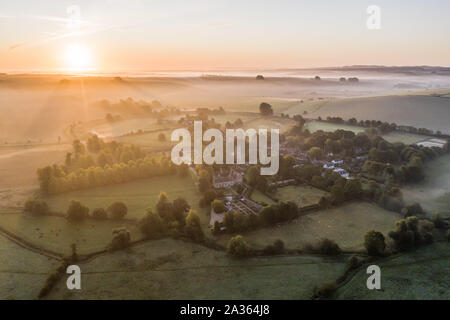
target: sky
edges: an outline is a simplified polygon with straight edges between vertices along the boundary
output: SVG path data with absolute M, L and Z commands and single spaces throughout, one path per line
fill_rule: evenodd
M 36 1 L 16 0 L 0 2 L 0 72 L 17 71 L 36 71 L 87 70 L 103 72 L 126 71 L 223 69 L 230 68 L 299 68 L 353 65 L 417 65 L 450 66 L 450 18 L 450 0 L 409 1 L 353 0 L 275 0 L 191 0 L 187 1 L 171 0 L 42 0 Z M 380 29 L 370 29 L 366 26 L 369 15 L 366 10 L 371 4 L 380 7 Z

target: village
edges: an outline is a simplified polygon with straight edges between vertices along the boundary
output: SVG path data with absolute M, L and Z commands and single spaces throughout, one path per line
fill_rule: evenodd
M 223 203 L 225 208 L 224 212 L 215 212 L 213 207 L 211 207 L 210 216 L 210 227 L 213 228 L 216 222 L 222 225 L 224 218 L 226 213 L 232 211 L 237 211 L 247 215 L 258 215 L 265 206 L 251 198 L 253 188 L 247 184 L 244 177 L 246 172 L 250 167 L 250 164 L 234 164 L 227 170 L 220 170 L 212 175 L 212 187 L 217 190 L 221 191 L 224 196 L 217 199 Z M 368 156 L 360 156 L 353 157 L 349 166 L 341 159 L 335 158 L 332 153 L 327 154 L 327 159 L 319 160 L 310 158 L 306 152 L 294 147 L 288 147 L 286 142 L 280 143 L 280 157 L 289 156 L 295 158 L 295 163 L 291 169 L 301 168 L 307 164 L 319 167 L 336 173 L 348 180 L 353 179 L 355 175 L 361 171 L 361 168 Z M 276 175 L 267 185 L 272 188 L 279 188 L 298 185 L 301 182 L 294 178 L 285 179 L 281 179 Z M 193 174 L 197 175 L 196 171 L 192 165 L 190 169 Z M 235 186 L 241 186 L 240 192 L 236 192 Z M 301 199 L 301 194 L 297 196 Z M 313 208 L 318 207 L 314 204 Z M 222 226 L 221 231 L 225 228 Z M 265 196 L 271 197 L 269 194 Z

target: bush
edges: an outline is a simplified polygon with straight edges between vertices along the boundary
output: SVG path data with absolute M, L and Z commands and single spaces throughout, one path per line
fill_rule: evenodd
M 447 241 L 450 242 L 450 230 L 447 230 L 446 235 Z
M 73 221 L 78 221 L 82 220 L 87 217 L 89 212 L 89 208 L 81 204 L 80 202 L 72 200 L 70 203 L 67 213 L 67 219 Z
M 336 282 L 334 281 L 330 281 L 332 282 L 327 282 L 325 283 L 315 290 L 315 296 L 319 298 L 330 298 L 333 294 L 336 289 Z
M 151 238 L 156 238 L 165 233 L 166 229 L 166 227 L 162 219 L 158 213 L 153 212 L 149 209 L 146 216 L 139 221 L 139 227 L 142 233 L 148 237 Z
M 116 202 L 109 206 L 107 210 L 110 215 L 111 218 L 114 219 L 123 219 L 127 213 L 127 206 L 122 202 Z
M 94 209 L 94 211 L 92 213 L 92 218 L 98 220 L 103 220 L 107 219 L 107 213 L 105 209 L 101 208 L 96 208 L 98 209 Z
M 215 199 L 211 204 L 211 206 L 215 213 L 222 213 L 226 211 L 226 208 L 223 202 L 217 199 Z
M 108 248 L 108 250 L 113 251 L 123 249 L 129 246 L 131 238 L 130 236 L 130 232 L 125 228 L 119 228 L 121 229 L 116 229 L 112 230 L 113 238 Z
M 365 238 L 364 244 L 367 251 L 370 256 L 379 256 L 383 255 L 386 246 L 385 241 L 385 239 L 382 233 L 373 230 L 366 233 Z
M 348 266 L 349 270 L 352 270 L 358 268 L 360 264 L 358 258 L 354 255 L 353 255 L 349 258 L 348 262 Z
M 319 241 L 317 245 L 316 249 L 319 253 L 327 255 L 337 255 L 341 253 L 341 249 L 335 241 L 325 238 Z
M 192 240 L 196 241 L 200 241 L 204 239 L 204 235 L 203 231 L 201 227 L 200 219 L 198 215 L 195 210 L 190 210 L 190 211 L 185 220 L 185 229 L 187 234 Z
M 428 244 L 433 242 L 433 234 L 432 232 L 434 225 L 430 222 L 426 220 L 418 220 L 416 216 L 412 216 L 405 219 L 403 219 L 396 222 L 395 227 L 393 231 L 389 232 L 389 237 L 393 238 L 396 249 L 400 251 L 405 251 L 422 244 Z
M 34 216 L 39 216 L 46 215 L 50 213 L 49 207 L 45 201 L 33 200 L 29 200 L 25 202 L 24 212 L 25 212 L 30 214 Z
M 230 239 L 227 248 L 227 252 L 232 256 L 238 258 L 244 258 L 249 256 L 250 252 L 250 248 L 244 239 L 241 235 L 238 235 Z

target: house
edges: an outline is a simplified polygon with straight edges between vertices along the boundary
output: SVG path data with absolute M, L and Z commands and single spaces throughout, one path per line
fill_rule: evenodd
M 227 172 L 223 172 L 222 170 L 218 173 L 213 175 L 213 187 L 216 188 L 229 188 L 233 186 L 234 185 L 239 184 L 243 182 L 243 173 L 236 171 L 232 169 Z

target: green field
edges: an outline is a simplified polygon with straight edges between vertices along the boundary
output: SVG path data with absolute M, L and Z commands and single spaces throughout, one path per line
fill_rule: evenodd
M 450 294 L 449 288 L 450 278 L 450 244 L 444 242 L 422 247 L 414 251 L 403 254 L 395 258 L 379 263 L 381 270 L 381 290 L 368 290 L 366 286 L 367 275 L 365 270 L 360 271 L 347 283 L 338 289 L 334 297 L 340 299 L 375 300 L 379 299 L 386 300 L 398 299 L 405 300 L 450 300 Z
M 156 118 L 149 118 L 141 117 L 143 118 L 128 119 L 120 121 L 111 122 L 103 121 L 99 124 L 98 124 L 93 121 L 92 124 L 87 123 L 85 126 L 85 129 L 91 132 L 96 134 L 100 137 L 115 137 L 123 135 L 131 132 L 135 132 L 139 130 L 155 130 L 164 129 L 165 124 L 158 124 Z
M 248 121 L 244 123 L 244 129 L 256 129 L 254 130 L 263 129 L 280 129 L 280 133 L 285 132 L 291 128 L 297 123 L 292 119 L 283 118 L 277 117 L 262 117 L 260 118 L 256 118 L 253 120 Z
M 342 99 L 338 99 L 327 102 L 310 115 L 316 118 L 320 116 L 325 119 L 328 116 L 339 116 L 345 119 L 354 117 L 358 120 L 376 120 L 394 122 L 399 125 L 409 125 L 420 128 L 420 127 L 435 130 L 439 130 L 445 133 L 450 133 L 449 125 L 450 121 L 449 102 L 448 98 L 436 97 L 426 94 L 412 94 L 406 95 L 397 95 L 370 97 Z
M 176 176 L 161 176 L 117 185 L 113 185 L 71 192 L 49 197 L 45 199 L 52 210 L 66 212 L 66 211 L 71 200 L 77 200 L 81 202 L 92 210 L 96 208 L 106 208 L 116 201 L 122 201 L 127 205 L 128 211 L 127 218 L 142 218 L 146 213 L 147 208 L 154 210 L 157 202 L 159 193 L 163 191 L 167 193 L 169 200 L 173 201 L 178 197 L 184 197 L 188 202 L 192 208 L 198 211 L 205 227 L 209 225 L 209 218 L 198 205 L 201 195 L 190 176 L 183 178 Z
M 23 204 L 38 188 L 38 183 L 36 169 L 50 164 L 64 162 L 65 154 L 72 146 L 65 144 L 53 144 L 51 145 L 10 146 L 0 146 L 0 213 L 5 212 L 7 213 L 20 211 L 20 208 Z
M 306 122 L 304 127 L 310 131 L 312 133 L 317 131 L 320 130 L 327 132 L 333 132 L 340 129 L 354 132 L 356 134 L 360 132 L 364 132 L 366 128 L 358 126 L 349 125 L 343 124 L 338 124 L 320 121 L 309 121 L 311 122 Z
M 270 257 L 237 260 L 228 258 L 224 252 L 216 251 L 194 244 L 168 239 L 162 239 L 141 244 L 130 249 L 100 256 L 93 260 L 80 266 L 83 271 L 83 289 L 79 291 L 68 291 L 64 281 L 60 281 L 47 298 L 52 299 L 307 299 L 312 295 L 314 288 L 324 281 L 332 281 L 344 272 L 346 257 L 327 258 L 314 256 Z
M 17 299 L 36 299 L 40 290 L 45 283 L 47 276 L 56 269 L 59 264 L 57 260 L 51 259 L 23 248 L 6 238 L 0 235 L 0 300 Z
M 430 138 L 430 136 L 427 136 L 423 135 L 404 132 L 395 131 L 387 134 L 382 135 L 383 138 L 390 143 L 401 142 L 405 144 L 414 144 L 421 141 L 426 140 Z
M 407 203 L 419 202 L 425 210 L 426 210 L 430 213 L 435 212 L 439 212 L 444 217 L 450 218 L 450 155 L 444 155 L 425 164 L 425 174 L 426 176 L 424 182 L 413 185 L 408 185 L 402 188 L 404 198 Z
M 254 189 L 256 190 L 253 190 L 250 198 L 254 201 L 266 204 L 267 205 L 275 204 L 276 202 L 258 190 Z
M 30 217 L 19 214 L 0 214 L 0 226 L 24 240 L 34 245 L 57 253 L 66 254 L 71 254 L 71 244 L 76 243 L 78 254 L 86 254 L 103 250 L 108 246 L 112 239 L 112 230 L 121 227 L 126 227 L 130 232 L 132 241 L 141 239 L 142 235 L 136 225 L 119 221 L 108 220 L 102 221 L 98 221 L 90 219 L 80 222 L 70 222 L 66 219 L 61 217 L 48 216 L 40 217 Z
M 133 144 L 152 149 L 156 149 L 160 150 L 165 149 L 170 149 L 171 146 L 176 144 L 178 142 L 171 142 L 171 135 L 174 130 L 164 130 L 162 131 L 150 132 L 148 133 L 131 135 L 118 137 L 114 138 L 115 141 L 123 143 L 128 143 Z M 161 133 L 165 135 L 165 140 L 161 141 L 158 138 Z
M 289 186 L 283 187 L 278 189 L 276 193 L 276 198 L 282 201 L 291 201 L 295 202 L 298 206 L 303 207 L 319 203 L 321 197 L 327 195 L 328 193 L 313 187 L 305 185 L 300 185 L 298 186 Z
M 351 250 L 359 250 L 363 249 L 364 236 L 367 231 L 372 230 L 376 230 L 381 232 L 386 235 L 389 231 L 393 229 L 395 222 L 401 218 L 399 214 L 385 210 L 373 204 L 362 202 L 353 202 L 341 206 L 308 214 L 290 222 L 276 226 L 256 230 L 243 234 L 249 243 L 258 248 L 262 248 L 278 239 L 283 240 L 287 248 L 293 249 L 297 248 L 301 249 L 307 243 L 314 243 L 323 238 L 328 238 L 335 241 L 342 249 Z M 219 237 L 218 241 L 225 245 L 231 236 L 228 235 Z

